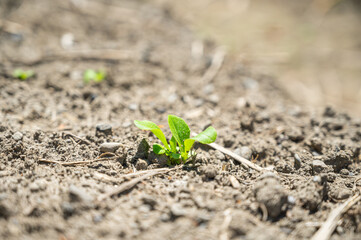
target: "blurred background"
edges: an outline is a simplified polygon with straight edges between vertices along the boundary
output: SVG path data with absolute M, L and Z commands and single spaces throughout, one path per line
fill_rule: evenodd
M 159 6 L 195 32 L 199 38 L 205 41 L 209 39 L 215 40 L 218 45 L 224 46 L 227 51 L 227 58 L 235 58 L 252 72 L 273 76 L 287 92 L 294 101 L 304 106 L 313 108 L 330 105 L 356 116 L 361 116 L 361 0 L 214 0 L 184 0 L 180 1 L 164 0 L 137 0 L 145 4 L 154 4 Z M 22 0 L 0 0 L 1 15 L 4 20 L 21 5 Z M 108 0 L 70 0 L 78 5 L 84 2 L 92 3 L 100 1 L 107 4 Z M 111 34 L 112 26 L 107 25 L 103 27 Z M 31 53 L 33 49 L 28 49 L 22 52 Z M 12 27 L 17 28 L 16 22 L 12 22 Z M 26 13 L 20 18 L 26 18 Z
M 183 21 L 203 39 L 215 39 L 217 43 L 225 46 L 228 51 L 228 56 L 240 59 L 252 71 L 273 76 L 280 82 L 282 86 L 297 103 L 310 107 L 322 107 L 326 105 L 331 105 L 357 116 L 361 116 L 361 0 L 213 0 L 184 0 L 180 1 L 162 0 L 148 0 L 166 7 L 170 12 Z

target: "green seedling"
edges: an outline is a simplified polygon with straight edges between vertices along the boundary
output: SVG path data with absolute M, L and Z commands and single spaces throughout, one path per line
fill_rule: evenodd
M 31 70 L 27 70 L 27 71 L 20 69 L 15 69 L 13 73 L 13 77 L 24 81 L 34 76 L 34 72 Z
M 199 142 L 203 144 L 209 144 L 215 141 L 217 137 L 217 133 L 215 129 L 211 126 L 196 136 L 191 138 L 190 135 L 190 131 L 189 127 L 183 119 L 179 117 L 172 115 L 168 115 L 168 122 L 172 136 L 168 144 L 166 137 L 160 128 L 154 123 L 150 121 L 141 121 L 135 120 L 134 123 L 137 127 L 143 130 L 148 130 L 152 132 L 163 144 L 153 144 L 153 153 L 160 155 L 165 154 L 169 159 L 171 164 L 180 164 L 181 162 L 185 163 L 189 158 L 194 158 L 196 155 L 193 150 L 193 146 L 195 141 Z
M 88 84 L 92 82 L 99 83 L 101 83 L 106 77 L 106 72 L 101 70 L 97 71 L 96 71 L 92 69 L 88 69 L 84 72 L 83 77 L 83 79 L 86 84 Z

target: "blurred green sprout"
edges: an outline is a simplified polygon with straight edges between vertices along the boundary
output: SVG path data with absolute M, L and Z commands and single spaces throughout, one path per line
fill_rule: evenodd
M 93 69 L 88 69 L 84 72 L 83 77 L 83 79 L 84 83 L 88 84 L 92 82 L 96 83 L 100 83 L 105 80 L 106 76 L 106 72 L 102 70 L 99 70 L 97 71 Z
M 30 70 L 15 69 L 13 73 L 13 77 L 24 81 L 34 76 L 34 71 Z

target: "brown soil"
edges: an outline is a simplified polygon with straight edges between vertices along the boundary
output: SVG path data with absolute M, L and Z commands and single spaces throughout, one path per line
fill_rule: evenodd
M 321 112 L 301 108 L 292 101 L 272 77 L 249 72 L 240 62 L 227 56 L 215 78 L 204 77 L 217 51 L 217 45 L 211 41 L 204 41 L 204 54 L 198 56 L 190 52 L 197 38 L 167 10 L 149 5 L 142 1 L 90 1 L 91 5 L 81 5 L 82 1 L 64 1 L 28 0 L 9 19 L 20 24 L 21 34 L 5 32 L 1 33 L 0 97 L 0 239 L 248 239 L 309 239 L 335 207 L 353 194 L 354 183 L 361 171 L 360 164 L 361 121 L 330 107 Z M 206 146 L 197 145 L 198 156 L 194 165 L 188 164 L 175 169 L 165 165 L 164 159 L 155 157 L 142 139 L 151 144 L 157 141 L 153 135 L 140 131 L 131 122 L 136 119 L 147 119 L 165 126 L 168 113 L 181 116 L 189 123 L 192 131 L 199 132 L 211 123 L 218 131 L 217 143 L 251 160 L 262 167 L 275 168 L 276 174 L 263 174 L 251 169 L 246 169 L 231 158 Z M 345 214 L 332 235 L 332 239 L 361 239 L 361 203 L 357 203 Z M 130 179 L 121 176 L 134 171 L 167 167 L 173 170 L 144 179 L 133 188 L 112 197 L 97 200 Z M 101 155 L 100 145 L 105 142 L 118 142 L 120 146 L 108 160 L 68 166 L 61 163 L 95 160 Z M 99 84 L 83 84 L 81 73 L 87 68 L 104 69 L 108 72 L 107 80 Z M 35 70 L 36 76 L 26 81 L 16 80 L 10 76 L 17 67 Z M 64 50 L 59 41 L 66 32 L 73 34 L 75 41 Z M 100 131 L 107 124 L 111 125 L 112 130 Z M 61 164 L 45 163 L 54 160 Z M 167 137 L 171 133 L 164 127 Z

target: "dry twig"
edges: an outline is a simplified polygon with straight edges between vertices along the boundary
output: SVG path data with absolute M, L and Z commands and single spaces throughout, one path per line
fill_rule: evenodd
M 232 220 L 232 209 L 228 208 L 223 213 L 225 217 L 223 222 L 221 226 L 220 234 L 219 238 L 221 239 L 219 240 L 227 240 L 229 239 L 228 232 L 227 234 L 229 226 Z
M 257 171 L 262 172 L 268 170 L 266 169 L 261 167 L 240 156 L 225 148 L 215 143 L 210 143 L 212 144 L 207 144 L 211 147 L 222 152 L 223 153 L 233 158 L 237 161 L 243 165 L 248 168 L 251 168 Z
M 323 224 L 319 230 L 315 233 L 311 240 L 328 240 L 331 236 L 335 229 L 341 216 L 346 212 L 355 204 L 359 201 L 361 200 L 361 197 L 359 189 L 355 194 L 354 196 L 353 196 L 333 210 L 332 210 L 327 219 Z M 355 181 L 355 184 L 361 179 L 361 178 L 360 178 Z
M 172 169 L 167 169 L 160 171 L 156 169 L 152 170 L 149 171 L 149 173 L 134 179 L 126 182 L 120 185 L 120 186 L 113 190 L 108 193 L 105 194 L 98 197 L 98 201 L 100 202 L 106 199 L 115 195 L 118 195 L 122 193 L 131 189 L 140 182 L 148 178 L 156 175 L 161 173 L 165 173 L 176 169 L 178 168 L 174 168 Z
M 63 138 L 65 138 L 69 137 L 77 143 L 80 142 L 80 143 L 84 143 L 88 145 L 92 145 L 91 144 L 88 140 L 80 138 L 80 137 L 73 134 L 69 132 L 63 132 L 62 135 Z
M 211 82 L 215 77 L 219 71 L 223 63 L 225 54 L 223 50 L 217 50 L 212 59 L 211 65 L 207 70 L 202 77 L 202 82 L 205 83 Z
M 150 172 L 157 172 L 155 171 L 162 172 L 170 169 L 166 168 L 159 168 L 157 169 L 153 169 L 149 170 L 139 171 L 127 174 L 124 174 L 119 177 L 115 178 L 107 175 L 96 172 L 95 172 L 93 177 L 101 181 L 114 183 L 118 183 L 122 181 L 123 181 L 124 178 L 128 178 L 129 179 L 138 176 L 146 174 Z
M 115 155 L 117 156 L 109 157 L 99 158 L 92 160 L 85 161 L 67 162 L 61 162 L 52 160 L 40 159 L 39 158 L 39 162 L 46 163 L 59 164 L 63 166 L 73 166 L 77 165 L 90 164 L 96 162 L 103 161 L 114 160 L 118 159 L 119 156 Z

